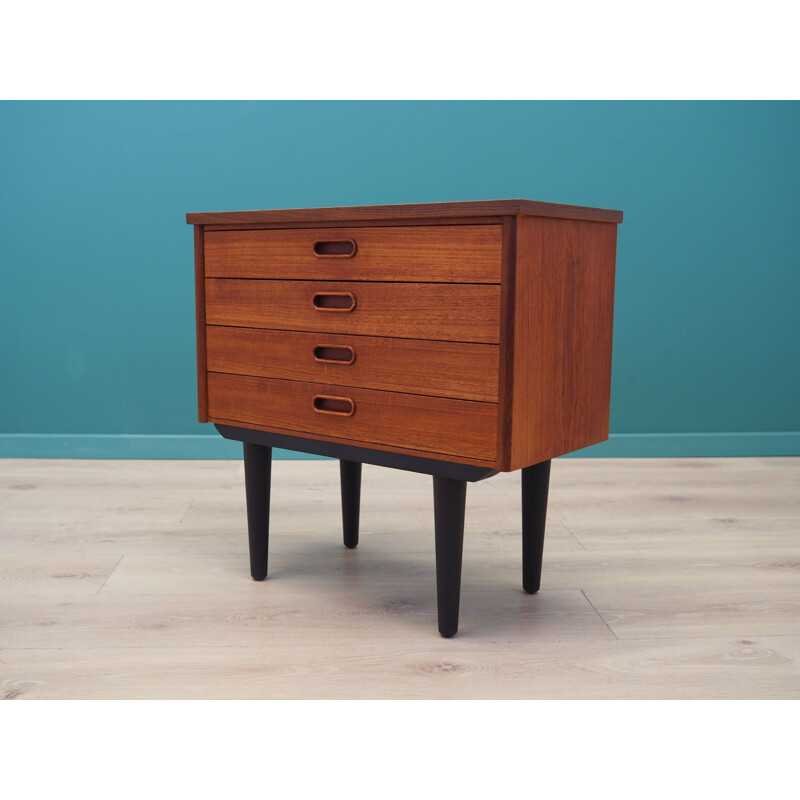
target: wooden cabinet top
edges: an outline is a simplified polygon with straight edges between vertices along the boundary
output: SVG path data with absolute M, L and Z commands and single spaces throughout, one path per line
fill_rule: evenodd
M 197 213 L 187 213 L 187 223 L 195 225 L 274 225 L 290 223 L 349 222 L 382 222 L 408 220 L 438 220 L 483 217 L 527 216 L 615 223 L 621 223 L 623 218 L 622 211 L 517 199 L 502 200 L 344 207 Z

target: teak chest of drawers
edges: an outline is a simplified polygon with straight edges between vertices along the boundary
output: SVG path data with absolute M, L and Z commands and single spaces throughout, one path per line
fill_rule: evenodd
M 447 638 L 457 631 L 466 482 L 522 468 L 523 588 L 532 593 L 539 588 L 551 458 L 606 440 L 608 433 L 616 235 L 622 212 L 519 200 L 480 202 L 187 214 L 195 233 L 199 421 L 215 423 L 222 436 L 243 441 L 252 578 L 263 580 L 267 573 L 271 449 L 273 445 L 340 459 L 345 546 L 357 546 L 362 462 L 432 474 L 434 481 L 434 512 L 439 630 Z

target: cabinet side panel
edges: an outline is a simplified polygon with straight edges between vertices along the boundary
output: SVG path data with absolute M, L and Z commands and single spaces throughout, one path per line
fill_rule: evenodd
M 512 469 L 525 467 L 608 439 L 616 240 L 616 224 L 530 217 L 521 217 L 518 222 L 514 356 Z
M 199 422 L 208 422 L 208 400 L 206 350 L 205 278 L 204 255 L 204 230 L 202 225 L 194 225 L 195 274 L 196 330 L 197 364 L 197 383 L 198 417 Z
M 497 462 L 501 470 L 506 471 L 511 468 L 512 442 L 513 359 L 514 345 L 516 248 L 517 244 L 517 217 L 506 217 L 503 221 L 501 291 L 501 315 L 498 411 Z

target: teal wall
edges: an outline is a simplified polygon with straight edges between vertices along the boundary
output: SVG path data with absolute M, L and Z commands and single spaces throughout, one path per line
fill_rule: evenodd
M 209 427 L 195 422 L 192 234 L 183 217 L 187 211 L 203 211 L 517 198 L 624 209 L 619 238 L 612 399 L 612 443 L 593 450 L 595 455 L 800 454 L 800 103 L 540 102 L 3 102 L 0 110 L 0 455 L 213 456 L 232 452 Z

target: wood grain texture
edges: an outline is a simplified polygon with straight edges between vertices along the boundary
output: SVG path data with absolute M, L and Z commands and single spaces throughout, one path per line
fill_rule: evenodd
M 206 279 L 206 319 L 208 324 L 392 337 L 496 344 L 499 340 L 500 308 L 500 285 L 409 283 Z M 318 292 L 350 292 L 356 297 L 356 309 L 349 313 L 330 313 L 313 308 L 312 298 Z
M 518 220 L 512 399 L 513 432 L 508 470 L 520 468 L 603 441 L 608 438 L 616 235 L 616 226 L 603 223 L 522 217 Z
M 742 458 L 734 459 L 557 459 L 553 467 L 542 592 L 531 597 L 518 586 L 520 472 L 469 485 L 460 638 L 445 641 L 431 634 L 436 618 L 430 479 L 424 475 L 364 466 L 360 545 L 354 552 L 342 548 L 338 466 L 335 461 L 275 461 L 273 466 L 272 575 L 260 585 L 248 577 L 242 461 L 0 460 L 0 699 L 69 698 L 659 698 L 800 699 L 800 606 L 798 599 L 800 458 Z M 559 522 L 566 518 L 581 544 Z
M 197 225 L 194 229 L 195 279 L 196 342 L 196 352 L 198 416 L 199 423 L 208 422 L 207 405 L 207 388 L 206 377 L 207 371 L 206 358 L 205 281 L 204 250 L 204 235 L 202 225 Z
M 359 443 L 345 437 L 332 434 L 311 433 L 299 431 L 264 423 L 258 424 L 229 419 L 214 419 L 212 421 L 220 424 L 296 437 L 306 438 L 312 441 L 322 441 L 348 445 L 367 446 L 371 449 L 430 459 L 446 461 L 488 468 L 494 470 L 500 469 L 494 456 L 490 459 L 472 457 L 463 455 L 456 458 L 452 455 L 429 450 L 422 451 L 408 446 L 395 444 L 391 445 L 374 442 L 366 443 Z
M 269 225 L 287 222 L 311 222 L 389 220 L 409 218 L 422 219 L 457 217 L 521 215 L 602 221 L 621 223 L 623 215 L 620 211 L 550 203 L 518 199 L 505 200 L 348 207 L 201 213 L 187 213 L 187 223 L 210 225 L 218 224 L 255 223 Z
M 283 639 L 283 645 L 214 646 L 149 645 L 136 648 L 107 646 L 5 650 L 2 655 L 2 698 L 22 699 L 452 699 L 799 699 L 798 674 L 800 667 L 800 639 L 797 635 L 666 639 L 610 642 L 602 639 L 573 637 L 539 642 L 526 648 L 475 645 L 462 634 L 478 626 L 467 621 L 449 649 L 413 634 L 436 623 L 433 615 L 392 600 L 361 613 L 355 604 L 343 607 L 351 627 L 358 623 L 360 635 L 340 637 L 336 644 L 312 643 L 302 631 Z M 508 602 L 505 615 L 497 619 L 507 637 L 516 642 L 515 607 Z M 380 633 L 399 619 L 405 620 L 406 641 L 388 642 Z M 566 619 L 565 610 L 557 608 L 551 618 Z
M 498 401 L 498 451 L 497 456 L 498 464 L 506 466 L 510 464 L 513 424 L 513 403 L 514 337 L 516 305 L 516 283 L 517 237 L 518 217 L 506 217 L 503 221 L 502 255 L 501 315 L 500 345 L 498 379 L 499 390 Z
M 336 335 L 277 330 L 208 326 L 206 335 L 209 371 L 314 382 L 490 402 L 497 402 L 498 393 L 497 376 L 498 349 L 496 345 L 469 344 L 380 337 Z M 315 349 L 321 346 L 326 348 L 349 347 L 353 363 L 322 363 L 314 359 Z
M 800 593 L 796 592 L 798 580 L 790 568 L 777 566 L 797 557 L 798 546 L 784 546 L 773 555 L 763 552 L 696 549 L 690 558 L 674 549 L 653 549 L 642 555 L 630 550 L 614 552 L 548 549 L 541 592 L 583 591 L 618 638 L 632 638 L 633 630 L 648 623 L 647 617 L 659 617 L 649 629 L 638 631 L 640 638 L 659 638 L 679 627 L 686 635 L 693 630 L 699 635 L 713 635 L 714 601 L 742 604 L 740 611 L 730 614 L 731 624 L 724 633 L 734 636 L 743 623 L 754 633 L 775 635 L 795 625 L 800 631 Z M 372 546 L 358 560 L 358 586 L 348 586 L 353 561 L 346 561 L 332 543 L 315 551 L 309 541 L 304 549 L 290 543 L 288 533 L 281 541 L 280 555 L 273 559 L 272 576 L 287 581 L 287 592 L 300 595 L 354 588 L 366 596 L 401 592 L 407 583 L 433 578 L 435 567 L 430 535 L 422 530 L 432 524 L 428 518 L 426 526 L 419 519 L 417 532 L 407 532 L 394 547 Z M 236 553 L 216 554 L 219 560 L 214 566 L 212 551 L 187 555 L 179 565 L 174 555 L 164 558 L 148 553 L 128 555 L 97 593 L 141 595 L 159 592 L 164 595 L 197 594 L 199 583 L 206 594 L 223 594 L 230 591 L 231 575 L 240 575 L 247 560 L 243 547 L 238 561 Z M 463 591 L 515 594 L 520 585 L 520 557 L 505 547 L 494 549 L 470 547 L 464 564 Z M 617 603 L 617 612 L 605 613 L 606 596 Z M 714 571 L 713 586 L 703 588 L 704 575 Z M 665 626 L 664 618 L 670 606 L 677 619 Z M 764 596 L 752 601 L 754 588 L 773 598 L 768 604 Z M 312 515 L 304 515 L 305 529 L 316 527 Z M 479 535 L 480 526 L 473 524 L 464 536 Z M 165 583 L 163 571 L 174 573 L 171 581 Z M 612 586 L 609 575 L 616 576 Z M 664 599 L 659 608 L 658 595 Z
M 0 562 L 0 596 L 5 597 L 21 591 L 30 596 L 40 596 L 77 597 L 96 594 L 107 580 L 119 562 L 119 557 L 111 554 L 87 556 L 79 552 L 71 556 L 62 553 L 55 557 L 43 552 L 35 561 L 21 555 L 5 552 Z
M 249 223 L 239 222 L 223 224 L 212 224 L 204 225 L 204 231 L 271 230 L 295 230 L 313 228 L 317 228 L 323 225 L 328 230 L 334 231 L 339 229 L 357 226 L 360 230 L 376 227 L 434 227 L 442 225 L 452 226 L 479 225 L 497 225 L 503 217 L 495 216 L 478 216 L 456 217 L 435 217 L 429 218 L 409 217 L 395 218 L 388 220 L 346 220 L 288 221 L 277 223 Z
M 209 416 L 212 421 L 235 421 L 283 428 L 324 436 L 335 435 L 356 443 L 379 443 L 493 461 L 496 449 L 496 404 L 342 387 L 333 385 L 280 380 L 214 373 L 209 373 Z M 315 413 L 312 402 L 316 395 L 345 396 L 355 403 L 356 412 L 350 417 Z
M 464 283 L 500 283 L 501 229 L 499 225 L 463 225 L 456 226 L 342 228 L 332 229 L 319 228 L 286 230 L 213 231 L 205 232 L 206 277 L 231 278 L 315 279 Z M 318 241 L 351 239 L 356 245 L 355 254 L 349 257 L 322 258 L 315 255 L 314 246 Z

